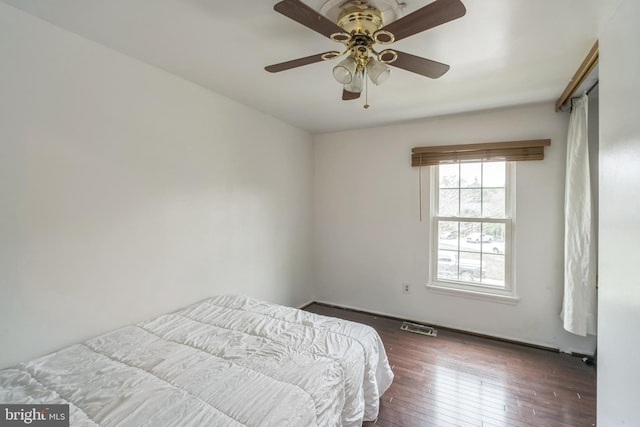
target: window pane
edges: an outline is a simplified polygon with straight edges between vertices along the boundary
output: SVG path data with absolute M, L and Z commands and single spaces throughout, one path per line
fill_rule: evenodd
M 505 224 L 501 223 L 483 223 L 482 228 L 484 235 L 482 246 L 482 252 L 487 253 L 495 253 L 504 254 Z
M 501 188 L 505 187 L 506 171 L 505 162 L 488 162 L 483 164 L 483 187 L 496 187 Z
M 459 188 L 459 164 L 446 164 L 439 166 L 439 188 Z
M 468 188 L 472 187 L 475 188 L 480 188 L 482 184 L 481 178 L 482 176 L 482 163 L 460 163 L 460 187 Z
M 460 252 L 459 265 L 459 277 L 461 281 L 476 282 L 481 282 L 483 275 L 483 270 L 481 260 L 481 255 L 478 253 L 464 252 Z
M 460 225 L 461 234 L 460 245 L 461 250 L 472 252 L 481 252 L 481 223 L 475 222 L 461 222 Z
M 485 217 L 498 218 L 505 218 L 505 190 L 503 189 L 491 188 L 493 189 L 486 189 L 482 190 L 483 197 L 482 198 L 482 205 L 483 211 L 482 215 Z
M 458 250 L 459 246 L 458 241 L 458 223 L 451 221 L 440 221 L 438 224 L 438 232 L 439 240 L 438 245 L 439 249 Z
M 494 254 L 483 255 L 483 263 L 485 270 L 485 275 L 482 282 L 486 284 L 502 288 L 505 286 L 505 260 L 504 255 Z
M 459 216 L 459 189 L 441 189 L 439 193 L 439 216 Z
M 464 217 L 480 217 L 482 212 L 482 190 L 478 189 L 460 189 L 460 215 Z
M 457 252 L 453 251 L 442 250 L 438 252 L 438 258 L 437 277 L 438 279 L 453 280 L 458 280 L 458 269 Z

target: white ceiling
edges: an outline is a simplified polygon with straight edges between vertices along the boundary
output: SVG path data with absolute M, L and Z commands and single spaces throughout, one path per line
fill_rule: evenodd
M 331 50 L 339 50 L 342 46 L 273 11 L 274 0 L 1 0 L 6 3 L 61 27 L 160 68 L 314 133 L 376 126 L 432 116 L 552 100 L 557 98 L 597 38 L 597 0 L 462 0 L 468 10 L 464 17 L 393 44 L 399 50 L 449 64 L 452 68 L 442 78 L 433 80 L 396 68 L 382 86 L 369 85 L 368 97 L 369 109 L 363 109 L 363 100 L 341 101 L 342 87 L 333 80 L 331 71 L 335 61 L 318 63 L 274 74 L 265 71 L 263 66 Z M 432 0 L 405 0 L 404 15 L 427 4 Z M 328 0 L 304 0 L 319 11 Z

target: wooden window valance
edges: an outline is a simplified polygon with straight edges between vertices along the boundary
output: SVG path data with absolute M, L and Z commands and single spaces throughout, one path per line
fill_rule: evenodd
M 543 139 L 539 140 L 534 140 L 499 142 L 456 145 L 421 147 L 416 147 L 412 149 L 411 163 L 413 167 L 437 165 L 443 163 L 452 163 L 476 161 L 513 161 L 536 160 L 543 160 L 544 156 L 544 147 L 550 145 L 551 139 Z

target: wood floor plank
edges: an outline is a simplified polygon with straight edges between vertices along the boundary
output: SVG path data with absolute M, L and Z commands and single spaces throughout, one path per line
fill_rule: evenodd
M 401 321 L 380 316 L 313 303 L 304 309 L 314 313 L 342 318 L 366 324 L 375 328 L 382 338 L 395 378 L 389 390 L 382 396 L 379 417 L 375 422 L 365 422 L 364 427 L 469 427 L 557 427 L 596 426 L 596 367 L 585 365 L 578 357 L 448 330 L 438 331 L 437 337 L 428 337 L 400 330 Z

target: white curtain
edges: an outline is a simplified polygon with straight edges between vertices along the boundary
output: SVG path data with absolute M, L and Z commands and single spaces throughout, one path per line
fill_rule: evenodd
M 588 139 L 588 96 L 584 95 L 574 100 L 570 119 L 568 135 L 565 190 L 565 245 L 564 296 L 561 316 L 566 330 L 578 335 L 596 334 L 597 303 L 596 272 L 595 222 L 593 212 L 589 162 Z

